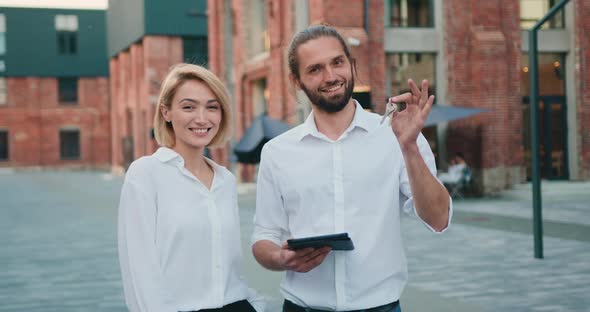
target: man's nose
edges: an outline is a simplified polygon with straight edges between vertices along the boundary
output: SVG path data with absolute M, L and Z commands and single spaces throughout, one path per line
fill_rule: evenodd
M 335 70 L 329 67 L 326 67 L 325 71 L 324 72 L 324 80 L 327 81 L 332 81 L 336 80 L 336 76 L 334 71 Z

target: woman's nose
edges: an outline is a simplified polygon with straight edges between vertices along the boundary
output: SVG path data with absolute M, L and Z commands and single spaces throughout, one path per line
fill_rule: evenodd
M 200 122 L 205 121 L 205 109 L 203 108 L 197 108 L 195 112 L 195 120 Z

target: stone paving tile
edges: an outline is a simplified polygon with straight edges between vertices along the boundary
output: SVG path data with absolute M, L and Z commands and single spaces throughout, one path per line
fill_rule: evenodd
M 542 181 L 541 186 L 542 203 L 541 201 L 543 220 L 547 220 L 578 224 L 586 225 L 590 225 L 590 182 L 548 181 Z M 476 199 L 468 198 L 464 200 L 454 200 L 454 208 L 459 211 L 480 212 L 531 219 L 533 212 L 531 183 L 516 185 L 514 189 L 505 191 L 495 197 L 489 198 L 480 198 Z
M 540 260 L 533 257 L 533 240 L 531 235 L 477 228 L 461 225 L 453 225 L 442 236 L 429 233 L 418 221 L 408 218 L 402 224 L 407 252 L 410 278 L 410 285 L 439 293 L 442 297 L 459 298 L 465 301 L 483 307 L 494 307 L 489 311 L 587 311 L 590 304 L 590 258 L 590 243 L 550 238 L 544 238 L 545 259 Z
M 30 173 L 0 174 L 0 216 L 0 265 L 0 311 L 125 311 L 116 250 L 116 206 L 121 182 L 105 179 L 105 174 L 86 172 L 48 172 Z
M 16 172 L 1 171 L 0 176 L 0 312 L 15 311 L 100 311 L 111 312 L 126 311 L 123 300 L 116 246 L 116 212 L 122 178 L 95 172 Z M 590 304 L 590 242 L 545 237 L 545 260 L 533 259 L 533 240 L 531 235 L 458 224 L 454 224 L 444 235 L 433 235 L 414 219 L 404 219 L 403 226 L 410 271 L 410 287 L 424 290 L 453 302 L 466 302 L 478 307 L 492 307 L 489 311 L 587 311 Z M 590 224 L 588 205 L 590 192 L 580 192 L 586 184 L 567 184 L 549 184 L 543 189 L 549 197 L 544 215 L 549 219 L 580 224 Z M 281 300 L 276 289 L 281 274 L 261 269 L 252 258 L 249 247 L 255 187 L 240 187 L 241 195 L 242 237 L 245 260 L 250 269 L 248 274 L 252 285 L 270 294 L 272 309 L 278 309 Z M 531 218 L 525 186 L 496 199 L 457 201 L 455 208 Z

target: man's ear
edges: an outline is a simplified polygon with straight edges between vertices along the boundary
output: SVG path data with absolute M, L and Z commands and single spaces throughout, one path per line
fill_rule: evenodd
M 294 74 L 290 73 L 292 74 L 289 74 L 289 78 L 291 82 L 295 87 L 297 90 L 301 90 L 301 88 L 300 84 L 299 79 L 296 78 Z

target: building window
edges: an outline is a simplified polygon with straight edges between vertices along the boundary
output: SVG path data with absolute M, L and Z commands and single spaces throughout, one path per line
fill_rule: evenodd
M 385 20 L 386 26 L 393 27 L 434 27 L 433 8 L 433 0 L 390 0 L 386 2 L 385 15 L 386 13 Z
M 386 55 L 387 73 L 389 85 L 388 88 L 389 94 L 395 95 L 410 91 L 408 89 L 407 80 L 411 78 L 412 79 L 419 84 L 423 79 L 427 79 L 429 82 L 429 92 L 433 94 L 436 86 L 435 75 L 436 61 L 435 63 L 436 54 L 432 53 L 390 53 Z
M 185 62 L 188 63 L 200 65 L 206 65 L 208 62 L 208 46 L 207 37 L 183 37 L 183 57 Z
M 59 77 L 58 80 L 58 89 L 59 103 L 62 105 L 76 105 L 78 98 L 78 79 L 70 77 Z
M 75 15 L 55 15 L 55 26 L 57 37 L 57 41 L 58 53 L 64 55 L 71 55 L 77 53 L 77 49 L 78 17 Z
M 264 78 L 252 82 L 252 110 L 254 117 L 267 112 L 267 108 L 269 99 L 269 91 L 266 78 Z
M 270 40 L 267 26 L 266 5 L 265 0 L 249 0 L 250 4 L 248 8 L 248 13 L 249 17 L 245 26 L 247 30 L 247 36 L 246 41 L 250 57 L 252 57 L 270 50 Z
M 9 140 L 8 142 L 9 135 L 8 131 L 3 129 L 0 129 L 0 161 L 5 161 L 9 159 Z
M 6 29 L 5 16 L 4 14 L 0 14 L 0 55 L 4 55 L 6 52 Z
M 59 131 L 60 141 L 60 155 L 61 159 L 65 160 L 78 159 L 80 158 L 80 131 L 77 129 L 63 129 Z
M 567 161 L 568 155 L 567 114 L 566 83 L 565 63 L 566 55 L 559 53 L 538 53 L 538 74 L 539 80 L 538 93 L 538 102 L 533 107 L 538 111 L 538 136 L 541 177 L 547 179 L 567 179 L 569 174 Z M 532 175 L 531 159 L 532 155 L 530 125 L 530 71 L 528 54 L 521 54 L 521 61 L 522 67 L 520 73 L 523 121 L 523 138 L 524 154 L 527 178 L 530 179 Z
M 435 95 L 436 87 L 436 54 L 432 53 L 388 53 L 386 57 L 387 72 L 386 77 L 388 94 L 392 96 L 401 94 L 410 91 L 407 82 L 411 77 L 419 86 L 423 79 L 429 80 L 429 95 Z M 437 166 L 439 165 L 440 158 L 439 156 L 437 127 L 432 126 L 423 128 L 422 133 L 427 140 L 436 158 Z
M 559 1 L 557 0 L 520 0 L 520 21 L 521 29 L 531 29 L 536 23 L 536 22 L 546 15 L 550 9 Z M 565 21 L 564 18 L 564 10 L 560 10 L 550 19 L 542 25 L 541 29 L 545 29 L 564 28 Z
M 0 106 L 8 105 L 7 104 L 7 94 L 6 81 L 4 77 L 0 77 Z
M 538 53 L 538 69 L 539 85 L 538 87 L 539 95 L 544 96 L 565 96 L 565 55 L 560 53 Z M 529 74 L 530 70 L 529 63 L 529 54 L 521 54 L 521 65 L 522 67 L 520 73 L 521 91 L 521 95 L 525 97 L 530 95 L 530 85 Z

